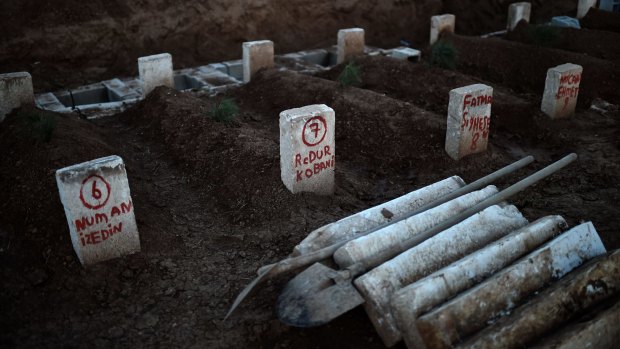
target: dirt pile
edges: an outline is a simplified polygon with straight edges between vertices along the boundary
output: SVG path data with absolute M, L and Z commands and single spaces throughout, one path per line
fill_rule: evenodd
M 580 20 L 580 23 L 583 28 L 598 30 L 609 31 L 620 33 L 620 14 L 608 11 L 600 10 L 591 7 L 585 17 Z

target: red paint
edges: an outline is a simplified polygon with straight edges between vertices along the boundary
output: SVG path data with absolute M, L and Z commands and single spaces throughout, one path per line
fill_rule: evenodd
M 80 192 L 80 199 L 84 206 L 89 209 L 96 210 L 101 208 L 106 205 L 109 199 L 110 195 L 110 186 L 108 182 L 102 177 L 98 175 L 92 175 L 83 180 Z M 105 193 L 100 190 L 105 189 Z M 105 199 L 101 200 L 103 196 Z M 103 187 L 100 185 L 103 184 Z
M 492 99 L 493 101 L 492 95 L 482 95 L 475 97 L 473 97 L 473 99 L 471 94 L 466 94 L 464 98 L 463 105 L 463 110 L 465 110 L 469 107 L 477 107 L 488 104 L 492 104 Z
M 305 122 L 302 132 L 302 140 L 304 144 L 311 147 L 320 144 L 324 139 L 327 133 L 327 125 L 326 121 L 323 117 L 319 115 L 311 118 Z M 314 133 L 314 139 L 306 139 L 307 128 L 310 134 Z
M 113 206 L 109 214 L 105 213 L 97 213 L 92 216 L 84 217 L 84 216 L 79 219 L 76 219 L 75 222 L 76 230 L 79 232 L 89 227 L 97 225 L 103 223 L 107 224 L 110 218 L 131 212 L 133 205 L 131 200 L 126 203 L 122 203 L 118 206 Z
M 323 161 L 313 163 L 312 167 L 296 171 L 296 182 L 299 182 L 305 179 L 309 179 L 313 176 L 320 174 L 323 171 L 335 167 L 335 156 L 332 155 L 330 159 Z
M 80 232 L 80 238 L 82 246 L 91 245 L 95 245 L 105 241 L 114 235 L 122 232 L 122 221 L 116 225 L 108 224 L 107 229 L 103 229 L 85 233 Z

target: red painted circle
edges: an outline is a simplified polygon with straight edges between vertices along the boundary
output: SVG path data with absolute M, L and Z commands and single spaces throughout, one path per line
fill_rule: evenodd
M 319 115 L 311 118 L 306 122 L 303 128 L 302 133 L 302 140 L 305 145 L 310 146 L 314 146 L 320 144 L 324 139 L 327 133 L 327 126 L 326 121 L 323 117 Z M 317 120 L 323 125 L 322 131 L 322 135 L 318 141 L 316 141 L 319 137 L 317 131 L 315 131 L 315 142 L 308 141 L 306 138 L 306 131 L 309 126 L 315 124 Z M 311 129 L 310 132 L 314 132 Z
M 85 207 L 91 209 L 96 210 L 106 205 L 110 196 L 110 186 L 108 182 L 102 177 L 98 175 L 92 175 L 83 180 L 80 192 L 80 199 Z M 97 187 L 97 180 L 104 184 L 105 188 L 105 199 L 101 200 L 104 194 L 102 193 L 100 188 Z M 92 183 L 90 187 L 90 192 L 87 184 Z M 98 198 L 96 196 L 97 192 L 101 197 Z M 86 188 L 86 194 L 85 191 L 85 186 Z

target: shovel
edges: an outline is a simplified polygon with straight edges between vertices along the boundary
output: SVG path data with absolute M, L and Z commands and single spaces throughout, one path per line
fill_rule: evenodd
M 334 270 L 317 262 L 298 275 L 289 282 L 278 299 L 277 304 L 277 311 L 279 319 L 287 325 L 298 327 L 312 327 L 325 324 L 344 313 L 364 303 L 364 299 L 354 286 L 352 282 L 354 278 L 375 267 L 391 259 L 444 230 L 493 205 L 499 204 L 515 194 L 523 190 L 568 165 L 576 159 L 577 155 L 573 153 L 535 173 L 502 191 L 486 199 L 461 213 L 442 222 L 422 233 L 414 236 L 404 241 L 398 246 L 373 256 L 342 270 Z
M 305 267 L 314 263 L 331 257 L 335 251 L 350 241 L 369 234 L 433 208 L 456 198 L 487 186 L 502 176 L 509 174 L 533 162 L 534 158 L 531 156 L 527 156 L 514 163 L 507 166 L 463 187 L 445 195 L 436 200 L 421 207 L 406 215 L 385 223 L 372 229 L 356 234 L 352 237 L 332 245 L 313 252 L 296 257 L 283 260 L 279 262 L 261 267 L 257 272 L 258 276 L 238 295 L 226 316 L 223 320 L 226 320 L 257 285 L 266 280 L 274 277 L 283 273 Z

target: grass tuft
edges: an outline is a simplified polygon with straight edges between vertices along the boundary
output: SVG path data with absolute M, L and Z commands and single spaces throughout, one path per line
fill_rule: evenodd
M 359 67 L 353 62 L 349 62 L 345 67 L 337 79 L 342 87 L 354 86 L 356 87 L 362 85 L 361 71 Z
M 431 48 L 430 65 L 436 65 L 442 68 L 447 69 L 454 70 L 456 67 L 458 56 L 457 50 L 452 43 L 444 40 L 438 40 Z
M 19 113 L 18 116 L 24 124 L 25 131 L 31 136 L 47 143 L 51 140 L 53 134 L 56 127 L 57 121 L 55 115 L 51 114 L 41 114 L 35 111 L 25 111 Z
M 219 122 L 228 123 L 232 122 L 239 112 L 239 108 L 234 100 L 230 98 L 224 98 L 219 102 L 214 105 L 209 114 L 215 120 Z
M 548 25 L 537 25 L 535 26 L 529 26 L 528 29 L 527 34 L 530 40 L 536 45 L 546 47 L 554 46 L 561 38 L 561 32 L 559 28 L 554 26 Z

